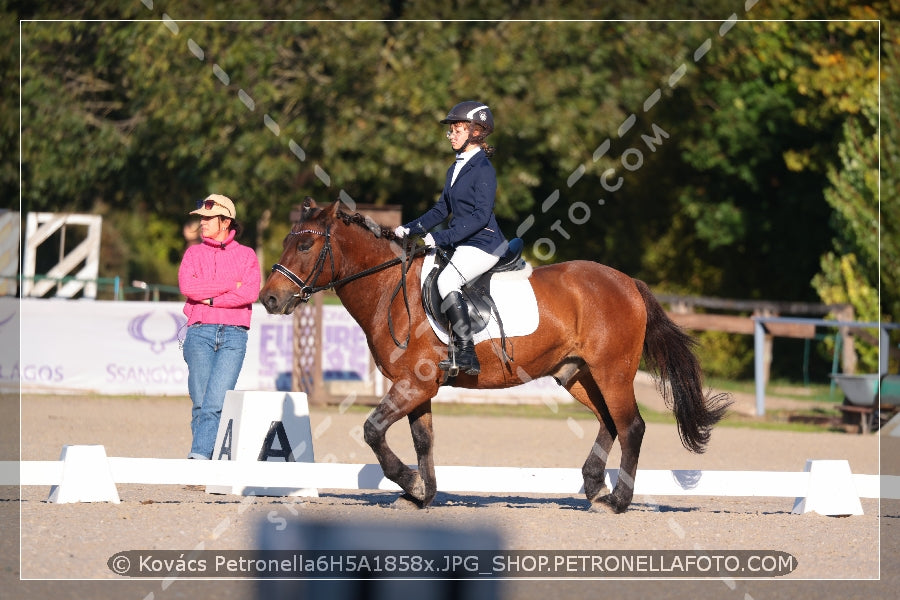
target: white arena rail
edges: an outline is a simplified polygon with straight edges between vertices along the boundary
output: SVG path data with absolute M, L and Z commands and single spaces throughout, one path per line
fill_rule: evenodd
M 204 485 L 209 493 L 276 496 L 317 496 L 319 489 L 348 490 L 400 490 L 395 484 L 385 478 L 379 464 L 314 463 L 313 446 L 306 395 L 298 392 L 229 391 L 226 396 L 216 443 L 219 457 L 228 456 L 230 460 L 204 460 L 108 457 L 103 445 L 64 445 L 59 461 L 0 462 L 0 485 L 51 486 L 49 503 L 93 502 L 120 502 L 116 484 L 175 485 Z M 666 496 L 782 497 L 795 499 L 792 513 L 817 512 L 824 515 L 863 515 L 860 498 L 900 499 L 900 477 L 852 474 L 847 460 L 807 460 L 803 472 L 667 470 L 637 470 L 634 492 L 636 498 Z M 580 468 L 545 468 L 437 466 L 438 491 L 450 493 L 529 494 L 583 495 L 583 481 Z M 607 469 L 606 483 L 612 490 L 618 478 L 618 469 Z M 278 432 L 279 448 L 274 449 L 274 432 Z M 298 460 L 286 462 L 283 457 L 290 455 Z M 257 460 L 261 455 L 273 460 Z
M 201 461 L 181 459 L 106 457 L 103 446 L 67 446 L 62 461 L 0 461 L 0 485 L 53 486 L 49 502 L 119 501 L 115 484 L 238 486 L 306 490 L 305 495 L 316 495 L 317 489 L 358 490 L 400 490 L 395 484 L 385 478 L 379 465 L 272 461 Z M 816 511 L 822 514 L 862 514 L 859 498 L 900 499 L 900 476 L 853 475 L 846 460 L 809 460 L 803 472 L 663 470 L 637 470 L 634 496 L 700 496 L 783 497 L 796 498 L 794 512 Z M 540 494 L 580 494 L 584 491 L 581 470 L 574 468 L 545 468 L 438 466 L 436 472 L 440 491 L 453 493 Z M 607 469 L 607 483 L 612 489 L 618 477 L 618 469 Z M 92 449 L 88 452 L 74 452 L 80 449 Z

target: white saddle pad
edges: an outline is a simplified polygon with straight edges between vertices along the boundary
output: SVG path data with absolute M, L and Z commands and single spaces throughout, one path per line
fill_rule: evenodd
M 492 276 L 490 292 L 498 309 L 506 337 L 524 336 L 533 333 L 537 328 L 539 321 L 539 314 L 536 298 L 529 279 L 533 269 L 529 264 L 524 270 L 496 273 Z M 501 339 L 500 328 L 495 316 L 492 314 L 487 327 L 473 336 L 475 344 L 488 339 Z M 435 252 L 430 252 L 424 257 L 421 286 L 435 265 Z M 449 342 L 449 337 L 432 317 L 428 315 L 430 325 L 441 341 L 445 344 Z

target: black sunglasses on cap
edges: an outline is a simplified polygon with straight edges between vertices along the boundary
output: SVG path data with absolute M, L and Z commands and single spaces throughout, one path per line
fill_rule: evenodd
M 230 213 L 230 210 L 225 206 L 211 199 L 206 199 L 202 200 L 196 200 L 196 208 L 199 209 L 203 208 L 207 210 L 211 210 L 214 206 L 218 206 L 225 209 L 226 211 Z

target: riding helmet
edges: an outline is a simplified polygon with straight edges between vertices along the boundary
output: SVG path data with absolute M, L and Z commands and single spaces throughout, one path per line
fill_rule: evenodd
M 464 101 L 451 108 L 446 117 L 439 122 L 442 124 L 449 124 L 457 122 L 468 122 L 480 125 L 485 131 L 485 136 L 494 130 L 494 123 L 493 116 L 488 106 L 482 102 L 474 101 Z

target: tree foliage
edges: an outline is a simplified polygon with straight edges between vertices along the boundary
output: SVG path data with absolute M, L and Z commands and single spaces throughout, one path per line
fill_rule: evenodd
M 890 166 L 900 159 L 900 85 L 895 10 L 889 3 L 815 2 L 752 3 L 712 0 L 674 8 L 663 2 L 570 3 L 558 9 L 527 1 L 508 7 L 480 0 L 432 7 L 403 1 L 351 9 L 335 3 L 297 7 L 266 1 L 211 5 L 199 2 L 68 5 L 38 1 L 19 11 L 3 4 L 0 19 L 7 51 L 0 65 L 5 83 L 0 114 L 0 187 L 13 206 L 21 194 L 22 210 L 102 212 L 109 231 L 105 274 L 173 283 L 186 215 L 194 200 L 214 190 L 237 200 L 249 244 L 277 248 L 291 208 L 305 196 L 356 203 L 399 204 L 408 218 L 430 206 L 440 190 L 450 157 L 438 121 L 457 100 L 484 99 L 495 112 L 499 215 L 508 237 L 521 232 L 534 260 L 594 259 L 616 266 L 665 291 L 732 297 L 813 301 L 857 297 L 859 316 L 895 318 L 900 308 L 897 240 L 899 178 Z M 9 159 L 19 155 L 15 116 L 21 116 L 21 178 Z M 268 211 L 274 224 L 257 235 L 256 224 Z M 878 84 L 881 88 L 881 138 L 878 134 Z M 12 52 L 19 38 L 21 74 Z M 881 305 L 870 306 L 880 281 Z M 878 72 L 880 32 L 883 64 Z
M 869 283 L 880 280 L 881 314 L 893 321 L 900 321 L 900 173 L 896 167 L 900 162 L 900 30 L 896 26 L 885 29 L 882 42 L 883 55 L 881 79 L 882 83 L 881 104 L 880 168 L 879 239 L 880 271 L 876 275 L 870 274 Z

